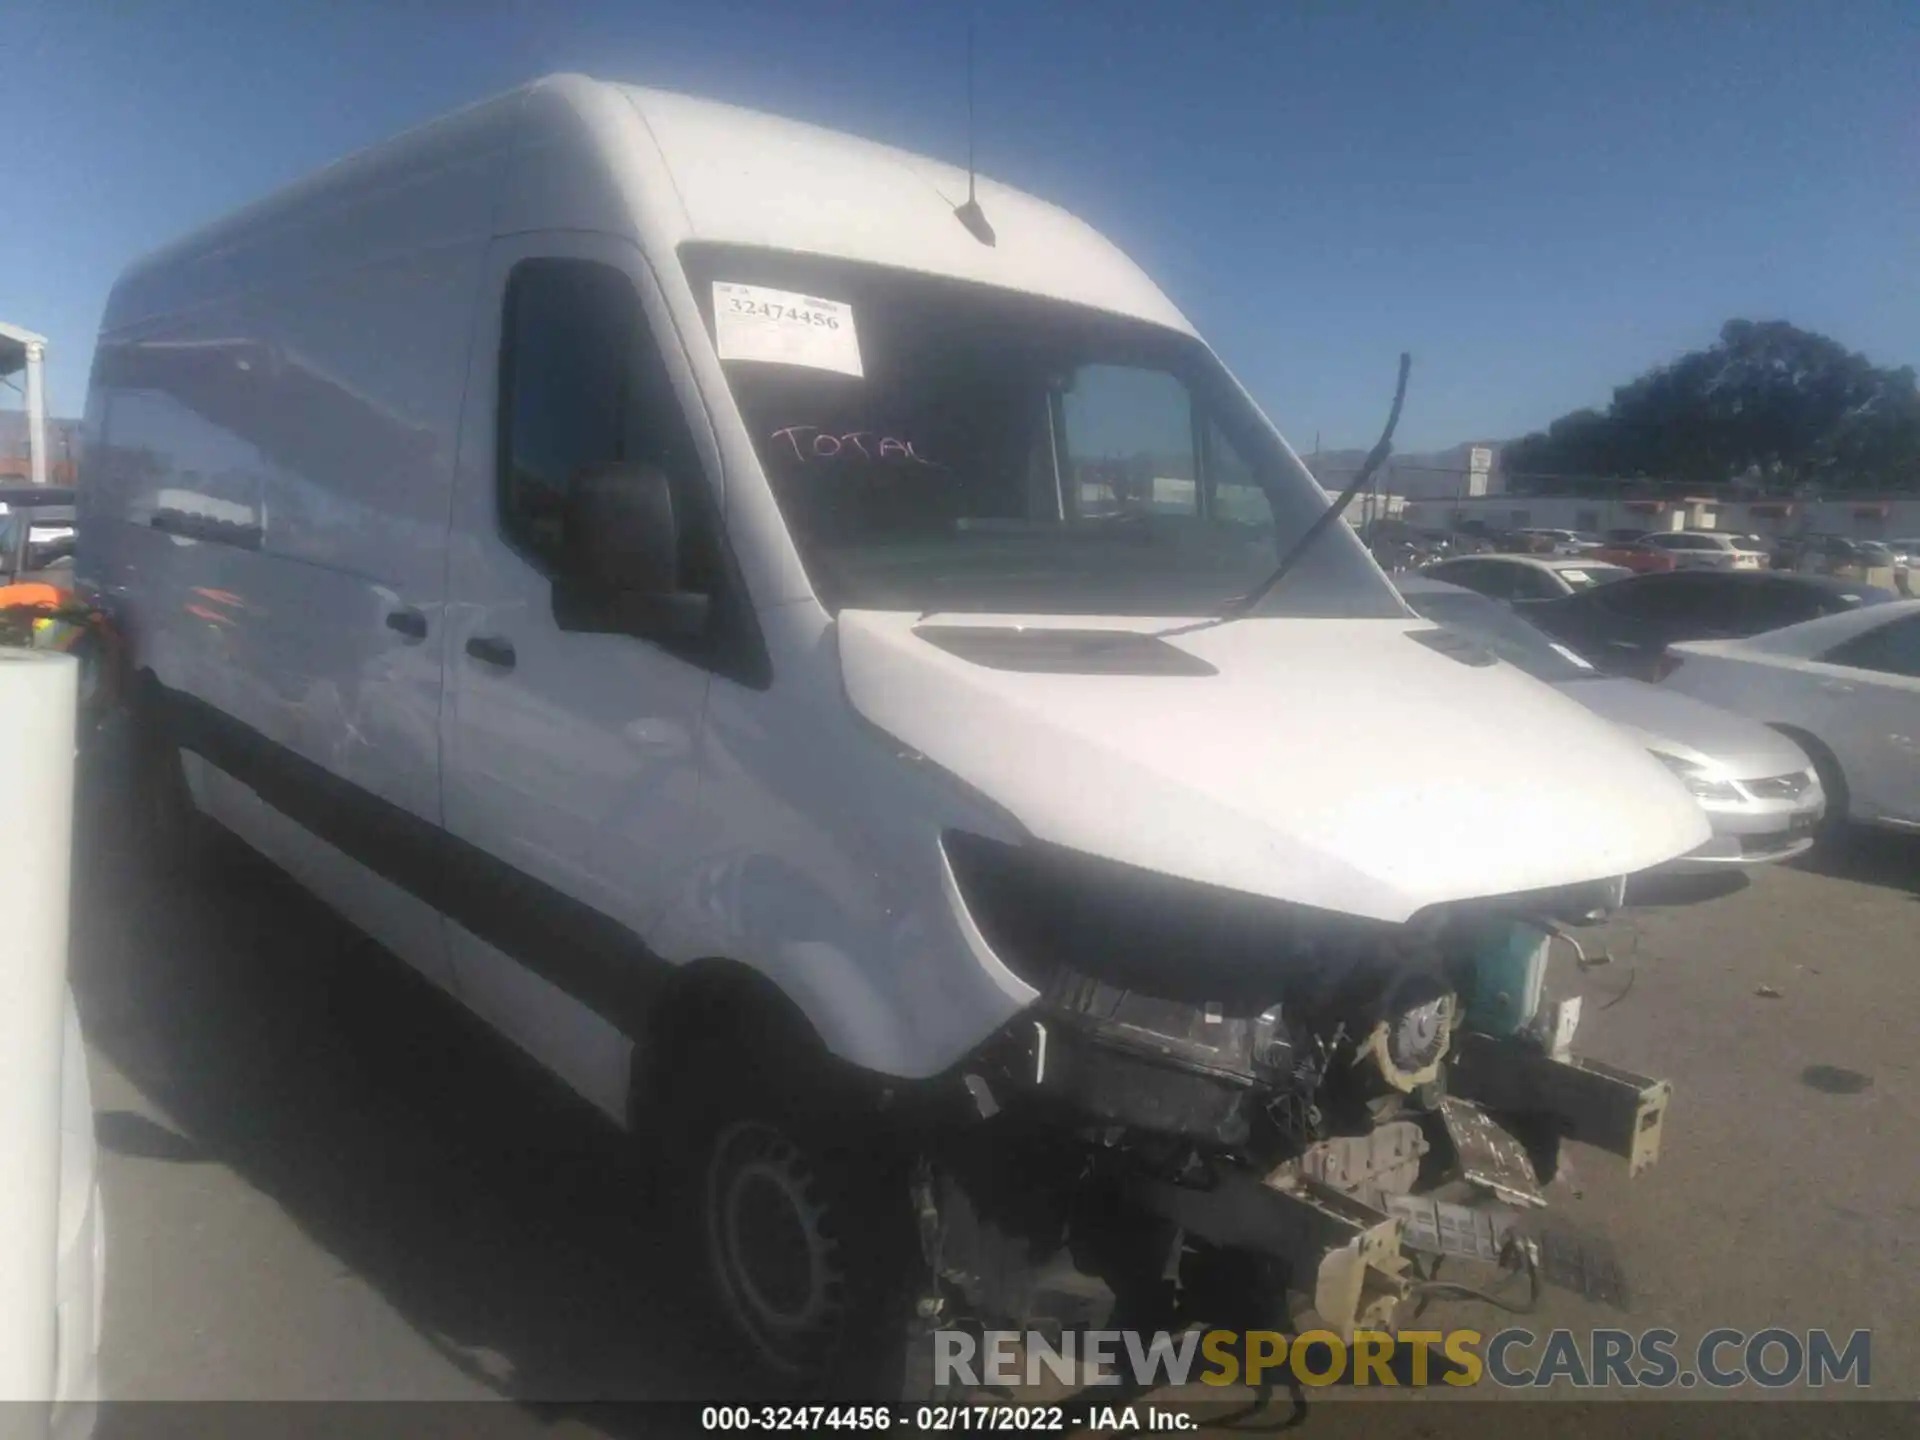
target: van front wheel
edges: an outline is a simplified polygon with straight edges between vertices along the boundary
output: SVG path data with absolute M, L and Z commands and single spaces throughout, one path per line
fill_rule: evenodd
M 722 1316 L 764 1373 L 782 1389 L 809 1394 L 902 1399 L 906 1353 L 923 1264 L 910 1218 L 910 1168 L 901 1150 L 864 1119 L 858 1104 L 796 1095 L 794 1074 L 772 1077 L 762 1070 L 759 1082 L 737 1075 L 698 1109 L 697 1133 L 688 1134 L 686 1188 L 693 1223 Z
M 833 1211 L 829 1188 L 808 1153 L 778 1128 L 758 1119 L 732 1121 L 714 1137 L 706 1157 L 702 1214 L 709 1265 L 728 1319 L 770 1368 L 784 1376 L 804 1380 L 841 1344 L 846 1331 L 850 1280 L 845 1241 Z

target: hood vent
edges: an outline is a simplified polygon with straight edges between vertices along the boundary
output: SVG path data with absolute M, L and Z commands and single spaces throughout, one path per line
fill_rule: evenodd
M 1039 628 L 934 626 L 915 628 L 914 636 L 966 661 L 990 669 L 1025 673 L 1128 676 L 1214 676 L 1219 671 L 1205 660 L 1151 635 L 1128 631 Z
M 1441 654 L 1470 666 L 1482 667 L 1494 665 L 1498 658 L 1489 650 L 1456 631 L 1443 628 L 1407 632 L 1410 638 Z

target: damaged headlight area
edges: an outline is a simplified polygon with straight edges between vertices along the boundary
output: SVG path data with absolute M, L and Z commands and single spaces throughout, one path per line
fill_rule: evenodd
M 1393 1325 L 1399 1306 L 1419 1292 L 1418 1255 L 1454 1254 L 1527 1267 L 1524 1214 L 1544 1205 L 1563 1140 L 1580 1140 L 1622 1155 L 1636 1172 L 1655 1158 L 1668 1090 L 1662 1082 L 1574 1060 L 1568 1050 L 1578 1002 L 1543 1003 L 1543 979 L 1555 929 L 1598 919 L 1621 902 L 1620 882 L 1436 908 L 1398 926 L 1270 901 L 1033 843 L 1017 846 L 953 832 L 943 842 L 960 894 L 984 940 L 1040 997 L 965 1067 L 974 1131 L 926 1179 L 925 1213 L 941 1217 L 930 1255 L 956 1301 L 1032 1324 L 1033 1277 L 1008 1290 L 1008 1247 L 1084 1277 L 1090 1266 L 1125 1307 L 1142 1293 L 1203 1312 L 1208 1323 L 1271 1323 L 1275 1306 L 1305 1306 L 1333 1330 Z

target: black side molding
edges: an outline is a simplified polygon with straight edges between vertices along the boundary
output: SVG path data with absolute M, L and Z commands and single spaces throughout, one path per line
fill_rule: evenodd
M 162 714 L 174 740 L 253 789 L 266 802 L 362 864 L 434 908 L 592 1010 L 636 1040 L 644 1038 L 660 989 L 675 970 L 626 925 L 418 816 L 329 771 L 199 698 L 169 690 L 161 692 Z

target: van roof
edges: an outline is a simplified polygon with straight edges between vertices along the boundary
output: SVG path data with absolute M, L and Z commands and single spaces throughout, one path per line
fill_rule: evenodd
M 109 303 L 105 328 L 111 331 L 232 293 L 293 268 L 317 273 L 374 244 L 415 250 L 531 229 L 592 229 L 632 235 L 658 253 L 690 240 L 763 247 L 838 257 L 987 284 L 1091 306 L 1193 333 L 1188 321 L 1138 266 L 1090 226 L 1058 207 L 981 176 L 977 198 L 996 234 L 990 247 L 974 237 L 953 214 L 968 192 L 964 169 L 863 139 L 747 109 L 669 92 L 558 74 L 464 109 L 346 158 L 147 257 L 127 270 Z M 662 197 L 663 203 L 639 206 L 638 196 Z

